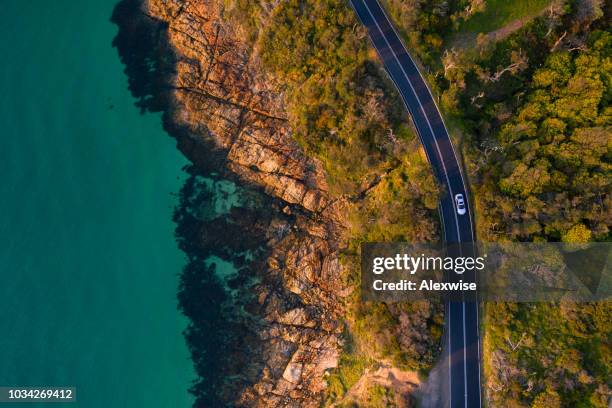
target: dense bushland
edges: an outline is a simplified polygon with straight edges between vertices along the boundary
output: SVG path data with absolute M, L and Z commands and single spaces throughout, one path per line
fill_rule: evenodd
M 461 0 L 386 0 L 382 1 L 414 54 L 418 56 L 443 110 L 454 137 L 462 148 L 475 199 L 478 235 L 481 240 L 561 241 L 576 242 L 610 239 L 610 190 L 612 70 L 610 12 L 601 0 L 555 0 L 548 2 Z M 325 165 L 334 194 L 351 198 L 351 229 L 345 262 L 355 272 L 357 249 L 360 241 L 389 240 L 431 241 L 437 239 L 436 202 L 440 194 L 403 112 L 398 96 L 382 72 L 364 32 L 344 0 L 305 1 L 287 0 L 269 8 L 254 0 L 226 0 L 227 14 L 244 32 L 287 100 L 289 119 L 297 142 Z M 610 311 L 607 304 L 498 304 L 486 305 L 485 326 L 485 351 L 489 398 L 498 406 L 605 406 L 610 384 Z M 345 354 L 338 369 L 330 378 L 329 402 L 344 394 L 377 357 L 389 358 L 405 367 L 424 369 L 433 361 L 442 318 L 435 305 L 405 305 L 399 306 L 361 304 L 353 298 Z M 417 313 L 423 318 L 409 329 L 424 332 L 423 341 L 402 340 L 399 329 L 401 313 Z M 520 24 L 504 27 L 515 18 L 521 19 Z

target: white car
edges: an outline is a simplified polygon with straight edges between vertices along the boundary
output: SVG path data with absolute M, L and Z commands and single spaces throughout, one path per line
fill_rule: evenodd
M 456 194 L 455 197 L 456 210 L 459 215 L 464 215 L 466 212 L 466 210 L 464 198 L 462 194 Z

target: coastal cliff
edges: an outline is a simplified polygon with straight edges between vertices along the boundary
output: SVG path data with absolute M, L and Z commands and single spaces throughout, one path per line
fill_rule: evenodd
M 258 277 L 258 284 L 246 279 L 234 289 L 242 293 L 223 301 L 234 311 L 241 304 L 247 316 L 232 312 L 220 318 L 232 320 L 244 335 L 239 339 L 220 341 L 231 348 L 216 352 L 229 354 L 215 376 L 224 377 L 219 389 L 208 390 L 200 405 L 207 406 L 211 401 L 236 406 L 319 406 L 325 370 L 336 366 L 340 348 L 342 306 L 338 297 L 348 294 L 338 256 L 343 221 L 341 200 L 330 199 L 320 163 L 305 155 L 293 140 L 287 123 L 283 95 L 277 92 L 261 69 L 257 57 L 247 45 L 240 42 L 233 31 L 221 18 L 220 1 L 183 2 L 151 0 L 142 4 L 136 1 L 122 2 L 113 15 L 121 30 L 114 44 L 118 47 L 130 79 L 130 87 L 143 109 L 163 112 L 165 128 L 178 140 L 179 147 L 202 174 L 214 172 L 248 186 L 250 204 L 224 219 L 213 222 L 190 219 L 192 229 L 205 228 L 192 234 L 191 253 L 216 253 L 226 260 L 237 261 L 239 250 L 235 237 L 221 239 L 232 231 L 253 242 L 265 243 L 259 259 L 248 262 L 241 258 L 245 274 Z M 213 236 L 219 237 L 214 243 L 205 241 Z M 187 219 L 180 217 L 186 229 Z M 219 252 L 221 247 L 233 249 Z
M 124 64 L 130 90 L 142 111 L 162 112 L 164 127 L 191 163 L 175 214 L 177 242 L 187 257 L 179 291 L 179 308 L 191 321 L 185 333 L 198 376 L 191 390 L 196 397 L 196 406 L 313 407 L 368 401 L 372 392 L 385 404 L 405 407 L 418 384 L 417 369 L 427 373 L 440 351 L 442 312 L 440 304 L 369 304 L 358 301 L 359 243 L 365 241 L 401 240 L 420 242 L 435 241 L 439 230 L 436 218 L 438 188 L 393 86 L 371 52 L 353 15 L 343 1 L 292 3 L 201 1 L 124 0 L 118 4 L 111 19 L 120 28 L 114 43 Z M 211 217 L 225 180 L 235 183 L 231 206 Z M 305 42 L 284 47 L 281 38 L 269 38 L 292 28 L 276 26 L 290 21 L 299 24 L 290 41 Z M 322 36 L 319 40 L 308 40 L 312 34 Z

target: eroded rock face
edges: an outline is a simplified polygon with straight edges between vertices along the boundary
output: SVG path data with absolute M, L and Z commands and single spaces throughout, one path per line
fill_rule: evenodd
M 175 76 L 169 85 L 173 88 L 172 119 L 175 124 L 184 128 L 195 138 L 208 138 L 226 152 L 227 167 L 245 180 L 264 187 L 267 192 L 291 204 L 297 204 L 310 211 L 318 211 L 328 203 L 326 182 L 320 164 L 305 156 L 292 140 L 285 116 L 283 98 L 268 86 L 269 80 L 261 71 L 258 60 L 247 46 L 234 38 L 232 27 L 226 25 L 220 18 L 222 0 L 204 0 L 188 2 L 150 0 L 145 3 L 145 8 L 152 17 L 167 24 L 167 40 L 175 52 Z
M 132 92 L 144 109 L 164 111 L 164 126 L 178 141 L 179 147 L 203 173 L 213 171 L 255 188 L 252 194 L 265 194 L 268 198 L 260 198 L 265 206 L 255 211 L 243 209 L 221 221 L 202 223 L 202 231 L 190 232 L 201 227 L 195 218 L 181 226 L 190 238 L 183 245 L 192 263 L 202 262 L 201 257 L 189 253 L 205 249 L 231 261 L 234 254 L 221 248 L 236 246 L 235 253 L 242 248 L 240 240 L 257 239 L 264 244 L 263 258 L 247 262 L 240 273 L 244 279 L 233 282 L 234 299 L 225 300 L 223 312 L 247 334 L 232 341 L 227 350 L 218 350 L 230 356 L 217 368 L 224 379 L 211 390 L 224 405 L 258 407 L 319 407 L 324 388 L 323 373 L 337 364 L 342 313 L 341 296 L 348 294 L 338 257 L 343 221 L 343 201 L 330 198 L 321 165 L 303 153 L 293 140 L 286 119 L 283 99 L 260 68 L 257 58 L 221 18 L 223 0 L 180 1 L 176 0 L 126 0 L 116 8 L 113 19 L 121 28 L 115 43 L 126 66 Z M 210 234 L 226 232 L 229 236 L 215 242 Z M 146 85 L 138 83 L 139 70 L 145 70 Z M 256 283 L 246 284 L 247 278 L 255 278 Z M 204 397 L 198 404 L 209 407 Z

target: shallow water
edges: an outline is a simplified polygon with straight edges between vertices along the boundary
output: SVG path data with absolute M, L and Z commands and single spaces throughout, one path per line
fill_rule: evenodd
M 0 66 L 0 175 L 0 279 L 0 386 L 64 385 L 77 387 L 77 402 L 69 407 L 188 407 L 192 400 L 187 390 L 195 376 L 181 332 L 187 323 L 176 309 L 177 276 L 185 262 L 173 239 L 172 209 L 184 177 L 181 168 L 187 163 L 161 128 L 159 115 L 141 115 L 128 91 L 123 68 L 111 43 L 118 29 L 109 21 L 115 2 L 95 1 L 79 2 L 60 0 L 54 2 L 5 0 L 0 35 L 3 60 Z

